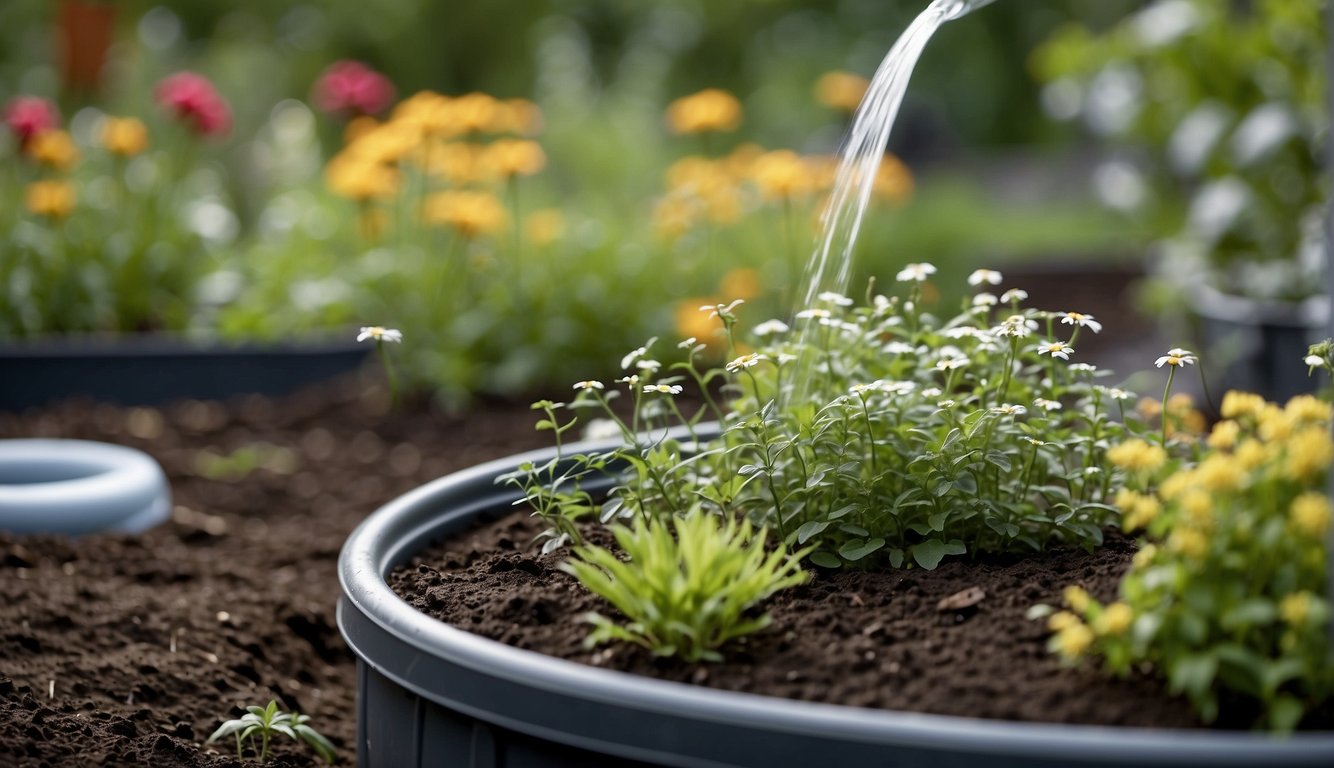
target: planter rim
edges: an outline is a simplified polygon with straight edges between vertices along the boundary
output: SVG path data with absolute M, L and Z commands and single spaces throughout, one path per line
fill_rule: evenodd
M 493 483 L 494 478 L 528 461 L 538 463 L 554 458 L 555 449 L 543 449 L 498 459 L 436 479 L 384 505 L 355 528 L 341 551 L 338 569 L 342 592 L 337 621 L 347 643 L 379 672 L 419 695 L 440 702 L 438 695 L 412 681 L 413 661 L 383 664 L 365 658 L 349 631 L 353 619 L 369 621 L 375 630 L 415 649 L 489 677 L 580 700 L 643 712 L 692 719 L 709 718 L 781 739 L 791 736 L 842 739 L 883 747 L 934 747 L 946 742 L 954 750 L 1020 758 L 1031 756 L 1049 760 L 1066 756 L 1083 764 L 1132 764 L 1142 760 L 1179 761 L 1181 765 L 1252 765 L 1279 758 L 1286 765 L 1327 766 L 1334 751 L 1334 731 L 1300 732 L 1281 739 L 1261 733 L 1018 722 L 844 706 L 715 689 L 598 668 L 513 647 L 456 628 L 416 610 L 392 590 L 384 577 L 439 536 L 446 507 L 469 519 L 513 504 L 519 493 Z M 531 735 L 562 740 L 561 730 L 540 711 L 520 721 L 473 708 L 476 717 Z M 565 445 L 564 454 L 610 450 L 615 440 Z M 450 703 L 468 707 L 469 691 L 450 691 Z M 615 747 L 615 734 L 607 734 L 609 741 L 591 740 L 604 748 Z M 566 743 L 587 745 L 589 738 L 569 737 Z M 635 757 L 633 748 L 625 747 L 620 754 Z
M 324 332 L 289 338 L 266 340 L 241 339 L 235 340 L 214 336 L 195 336 L 183 333 L 145 333 L 46 335 L 27 338 L 0 339 L 0 357 L 21 358 L 36 358 L 78 356 L 105 357 L 176 357 L 192 355 L 280 355 L 284 356 L 325 355 L 333 352 L 362 350 L 369 354 L 367 345 L 356 342 L 354 331 L 343 333 Z

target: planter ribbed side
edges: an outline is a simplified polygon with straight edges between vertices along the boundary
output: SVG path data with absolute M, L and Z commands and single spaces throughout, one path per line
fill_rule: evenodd
M 485 464 L 435 481 L 382 507 L 353 532 L 341 552 L 338 622 L 343 637 L 358 657 L 358 764 L 364 768 L 455 765 L 518 768 L 647 765 L 676 766 L 878 766 L 1028 768 L 1135 766 L 1329 766 L 1334 758 L 1334 733 L 1304 733 L 1281 739 L 1251 733 L 1159 730 L 1020 723 L 865 709 L 765 697 L 644 678 L 536 654 L 473 635 L 421 614 L 396 595 L 387 584 L 386 574 L 433 543 L 476 522 L 510 512 L 517 493 L 493 481 L 523 463 L 549 461 L 552 451 L 538 451 Z M 567 452 L 606 449 L 607 444 L 567 446 Z
M 1209 373 L 1220 378 L 1219 391 L 1234 389 L 1257 393 L 1272 401 L 1283 402 L 1295 395 L 1315 392 L 1321 380 L 1308 374 L 1308 368 L 1303 362 L 1309 346 L 1328 336 L 1328 303 L 1323 297 L 1301 303 L 1265 302 L 1219 292 L 1207 286 L 1199 286 L 1188 295 L 1191 309 L 1199 319 L 1201 339 L 1206 356 L 1203 361 Z

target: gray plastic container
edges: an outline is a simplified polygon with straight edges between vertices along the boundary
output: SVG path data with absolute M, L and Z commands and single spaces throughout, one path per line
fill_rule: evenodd
M 385 574 L 429 545 L 482 519 L 511 511 L 516 492 L 493 481 L 526 461 L 549 461 L 552 451 L 539 451 L 488 463 L 432 482 L 382 507 L 354 531 L 341 552 L 338 624 L 344 638 L 358 657 L 358 765 L 364 768 L 409 768 L 417 766 L 548 768 L 583 766 L 820 766 L 1044 768 L 1227 766 L 1334 767 L 1334 732 L 1304 733 L 1281 739 L 1257 733 L 1160 730 L 1021 723 L 845 707 L 722 691 L 593 668 L 511 647 L 464 632 L 414 610 L 387 586 Z M 608 448 L 605 443 L 567 446 L 567 453 Z

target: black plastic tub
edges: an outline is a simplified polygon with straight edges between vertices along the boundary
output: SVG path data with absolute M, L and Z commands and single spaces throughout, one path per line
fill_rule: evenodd
M 1253 733 L 1159 730 L 1018 723 L 845 707 L 728 692 L 597 669 L 511 647 L 464 632 L 416 611 L 389 588 L 385 575 L 430 544 L 487 517 L 511 512 L 515 490 L 495 485 L 494 479 L 528 461 L 548 461 L 551 451 L 540 451 L 491 462 L 435 481 L 382 507 L 354 531 L 341 552 L 338 622 L 341 633 L 358 658 L 358 765 L 364 768 L 410 768 L 418 766 L 490 766 L 512 768 L 649 765 L 670 766 L 876 766 L 1028 768 L 1231 766 L 1334 766 L 1334 732 L 1304 733 L 1281 739 Z M 606 448 L 605 444 L 566 447 L 568 452 Z
M 358 369 L 371 350 L 349 334 L 344 338 L 326 338 L 298 342 L 226 344 L 152 335 L 97 338 L 51 339 L 0 344 L 0 410 L 18 410 L 73 397 L 83 397 L 126 405 L 156 405 L 179 399 L 219 399 L 242 394 L 278 395 Z

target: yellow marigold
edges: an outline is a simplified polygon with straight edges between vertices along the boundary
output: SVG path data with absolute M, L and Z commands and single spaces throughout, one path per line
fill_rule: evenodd
M 534 141 L 522 139 L 502 139 L 492 143 L 484 150 L 483 163 L 491 171 L 505 178 L 510 178 L 521 175 L 526 176 L 535 175 L 545 167 L 547 159 L 540 145 Z
M 525 224 L 525 234 L 528 240 L 539 247 L 548 245 L 562 237 L 565 231 L 565 220 L 561 212 L 556 209 L 541 209 L 528 215 Z
M 520 135 L 535 135 L 541 131 L 543 122 L 540 108 L 534 103 L 525 99 L 511 99 L 498 103 L 494 123 L 496 132 Z
M 1290 399 L 1284 409 L 1290 418 L 1299 423 L 1312 422 L 1328 422 L 1331 417 L 1331 409 L 1329 404 L 1312 395 L 1299 395 Z
M 438 124 L 441 114 L 447 110 L 450 99 L 436 92 L 424 89 L 397 103 L 391 115 L 391 122 L 403 124 L 412 124 L 424 128 L 429 125 Z
M 423 217 L 429 223 L 447 226 L 468 239 L 497 232 L 505 226 L 507 211 L 496 196 L 488 192 L 468 190 L 448 190 L 432 194 L 423 205 Z
M 669 190 L 689 192 L 695 194 L 705 194 L 715 189 L 733 186 L 733 179 L 724 162 L 700 156 L 688 156 L 675 162 L 667 168 L 665 178 Z
M 1212 430 L 1207 442 L 1209 447 L 1217 449 L 1230 449 L 1234 447 L 1240 434 L 1240 425 L 1235 420 L 1225 420 L 1217 423 Z
M 1047 625 L 1049 630 L 1053 632 L 1059 632 L 1069 627 L 1077 625 L 1081 623 L 1080 618 L 1068 611 L 1060 611 L 1051 615 L 1048 619 Z
M 763 198 L 767 200 L 789 200 L 807 194 L 812 188 L 812 176 L 809 168 L 798 154 L 790 150 L 778 150 L 766 153 L 755 160 L 752 170 L 752 177 Z
M 1186 528 L 1176 528 L 1170 535 L 1167 542 L 1168 550 L 1194 560 L 1202 559 L 1208 553 L 1208 540 L 1204 534 L 1197 530 Z
M 121 157 L 130 157 L 138 154 L 146 149 L 148 141 L 147 128 L 143 122 L 133 117 L 106 117 L 101 124 L 100 137 L 102 146 L 110 152 Z
M 1193 397 L 1186 393 L 1176 393 L 1171 396 L 1168 402 L 1167 408 L 1170 419 L 1169 425 L 1173 434 L 1199 434 L 1204 431 L 1206 423 L 1204 416 L 1195 408 Z
M 1270 452 L 1264 445 L 1254 438 L 1247 438 L 1235 450 L 1234 457 L 1238 464 L 1247 471 L 1251 471 L 1265 464 L 1269 457 Z
M 1148 567 L 1156 557 L 1158 553 L 1158 548 L 1153 544 L 1147 544 L 1142 548 L 1136 552 L 1132 560 L 1132 566 L 1137 569 L 1143 569 Z
M 739 145 L 720 161 L 724 171 L 733 179 L 747 179 L 753 176 L 755 162 L 767 153 L 764 148 L 752 142 L 747 142 Z
M 894 205 L 901 204 L 910 198 L 914 190 L 915 185 L 913 177 L 907 166 L 894 156 L 887 154 L 881 160 L 873 186 L 873 192 L 876 198 Z
M 1166 453 L 1161 446 L 1149 443 L 1140 439 L 1132 439 L 1111 447 L 1106 452 L 1107 459 L 1114 465 L 1126 470 L 1151 472 L 1156 470 L 1164 464 L 1167 458 Z
M 376 199 L 383 199 L 393 197 L 399 187 L 399 175 L 396 169 L 357 156 L 340 153 L 330 160 L 325 170 L 325 180 L 330 190 L 338 196 L 361 202 Z
M 677 99 L 670 104 L 667 110 L 667 122 L 673 132 L 679 134 L 732 131 L 736 130 L 740 125 L 742 117 L 741 103 L 731 93 L 718 89 L 708 89 Z
M 1123 529 L 1129 533 L 1146 527 L 1156 519 L 1161 510 L 1161 505 L 1156 497 L 1149 495 L 1137 495 L 1128 507 L 1122 507 L 1124 513 L 1123 522 Z
M 691 196 L 677 193 L 665 196 L 655 205 L 652 217 L 655 233 L 667 240 L 675 240 L 691 230 L 698 221 L 701 207 L 698 201 Z
M 343 141 L 345 146 L 352 144 L 362 137 L 376 130 L 382 124 L 376 118 L 368 115 L 359 115 L 349 120 L 343 130 Z
M 719 286 L 721 294 L 731 300 L 740 299 L 748 301 L 759 295 L 760 289 L 760 280 L 758 272 L 751 268 L 735 268 L 724 274 L 720 281 Z
M 395 163 L 418 150 L 422 143 L 424 134 L 420 126 L 412 123 L 394 120 L 379 125 L 361 135 L 345 147 L 342 153 L 368 162 L 385 163 Z
M 1089 607 L 1091 600 L 1089 593 L 1081 587 L 1076 585 L 1069 585 L 1063 591 L 1063 598 L 1066 604 L 1070 606 L 1076 613 L 1084 613 Z
M 850 72 L 842 71 L 831 71 L 821 76 L 815 85 L 815 96 L 818 102 L 828 107 L 848 113 L 854 112 L 861 102 L 870 83 L 866 78 Z
M 1163 500 L 1171 501 L 1176 499 L 1189 488 L 1196 484 L 1196 479 L 1190 470 L 1179 470 L 1165 479 L 1159 487 L 1159 495 Z
M 1095 637 L 1091 629 L 1081 623 L 1069 626 L 1059 632 L 1055 638 L 1055 645 L 1060 654 L 1071 661 L 1082 656 L 1093 642 Z
M 1310 617 L 1312 594 L 1304 590 L 1284 596 L 1280 602 L 1279 609 L 1280 617 L 1287 623 L 1296 627 L 1304 625 Z
M 73 185 L 65 181 L 44 180 L 31 183 L 25 188 L 25 205 L 31 213 L 56 219 L 69 215 L 75 205 L 76 195 Z
M 1118 636 L 1125 633 L 1133 623 L 1134 617 L 1133 609 L 1127 604 L 1120 602 L 1115 602 L 1104 607 L 1102 611 L 1093 623 L 1093 629 L 1100 635 Z
M 36 134 L 27 145 L 27 153 L 40 164 L 61 171 L 68 171 L 78 162 L 80 154 L 69 133 L 63 130 L 52 130 Z
M 1317 426 L 1309 426 L 1302 429 L 1287 442 L 1284 473 L 1287 477 L 1299 481 L 1309 481 L 1318 473 L 1329 467 L 1334 455 L 1334 444 L 1325 428 Z
M 1245 477 L 1243 466 L 1233 456 L 1219 453 L 1215 453 L 1208 456 L 1195 468 L 1194 474 L 1200 486 L 1209 492 L 1217 492 L 1237 489 L 1241 486 Z
M 1291 436 L 1296 425 L 1295 421 L 1281 408 L 1271 403 L 1267 403 L 1258 415 L 1258 433 L 1262 440 L 1269 442 L 1281 442 L 1286 440 Z
M 1330 500 L 1324 494 L 1313 492 L 1306 492 L 1295 498 L 1290 508 L 1290 518 L 1294 527 L 1306 534 L 1316 538 L 1322 537 L 1328 530 L 1331 518 L 1331 507 Z
M 493 97 L 484 93 L 470 93 L 455 99 L 451 102 L 457 126 L 465 133 L 475 133 L 498 132 L 504 121 L 501 115 L 502 110 L 498 101 Z
M 1266 404 L 1264 399 L 1260 395 L 1237 391 L 1229 391 L 1224 395 L 1220 412 L 1224 418 L 1233 419 L 1240 419 L 1258 416 Z
M 742 210 L 742 197 L 740 192 L 736 187 L 728 186 L 710 190 L 702 196 L 704 212 L 708 219 L 715 224 L 726 225 L 734 223 L 741 218 Z
M 1136 410 L 1144 420 L 1150 420 L 1160 415 L 1162 411 L 1162 406 L 1160 401 L 1149 397 L 1141 397 L 1136 406 Z
M 481 145 L 465 142 L 436 142 L 425 147 L 420 155 L 423 168 L 429 173 L 444 179 L 452 184 L 461 186 L 482 180 L 486 175 L 485 149 Z
M 1198 529 L 1207 530 L 1213 525 L 1213 497 L 1208 493 L 1198 488 L 1192 488 L 1184 493 L 1181 497 L 1179 503 L 1185 522 Z

